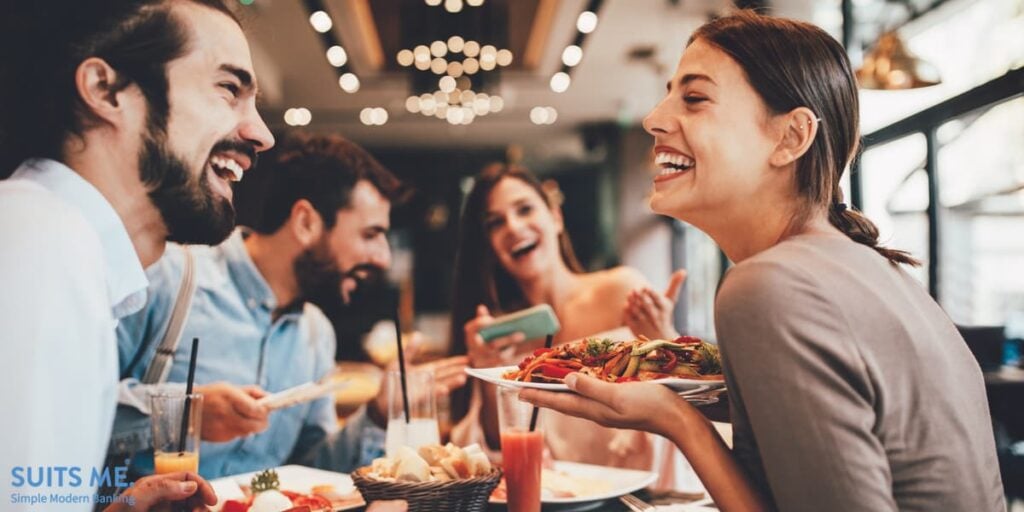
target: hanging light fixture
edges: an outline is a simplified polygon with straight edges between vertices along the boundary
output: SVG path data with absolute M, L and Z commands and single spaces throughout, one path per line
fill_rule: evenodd
M 881 35 L 875 47 L 864 58 L 863 64 L 856 74 L 861 87 L 867 89 L 896 90 L 926 87 L 942 83 L 936 67 L 912 54 L 894 30 Z

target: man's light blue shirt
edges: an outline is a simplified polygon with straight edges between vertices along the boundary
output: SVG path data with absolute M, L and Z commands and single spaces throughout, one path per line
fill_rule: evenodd
M 124 428 L 124 418 L 149 414 L 148 394 L 156 389 L 182 388 L 187 376 L 192 337 L 200 338 L 195 379 L 197 385 L 226 382 L 240 386 L 256 385 L 271 393 L 323 378 L 333 369 L 336 343 L 333 328 L 319 308 L 308 303 L 284 311 L 273 317 L 277 305 L 272 291 L 247 252 L 241 230 L 237 230 L 225 243 L 214 247 L 190 246 L 195 263 L 196 290 L 166 384 L 147 386 L 139 383 L 165 332 L 181 283 L 186 251 L 181 247 L 170 243 L 163 258 L 146 270 L 150 281 L 149 300 L 142 312 L 123 319 L 117 330 L 122 379 L 113 446 L 138 429 Z M 261 470 L 289 463 L 298 463 L 346 473 L 382 454 L 384 433 L 361 412 L 349 420 L 344 430 L 339 431 L 332 395 L 320 399 L 271 412 L 266 431 L 224 443 L 203 442 L 200 448 L 200 475 L 210 478 Z M 135 458 L 134 468 L 146 474 L 152 471 L 151 450 Z

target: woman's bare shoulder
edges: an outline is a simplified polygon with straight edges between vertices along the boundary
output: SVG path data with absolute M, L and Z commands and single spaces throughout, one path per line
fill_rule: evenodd
M 619 266 L 608 269 L 587 274 L 586 278 L 588 287 L 595 296 L 610 298 L 620 296 L 624 298 L 629 291 L 651 285 L 640 272 L 633 268 L 625 266 Z

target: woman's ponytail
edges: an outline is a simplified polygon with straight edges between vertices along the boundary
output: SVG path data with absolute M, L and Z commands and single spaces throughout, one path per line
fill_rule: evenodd
M 884 247 L 879 245 L 878 240 L 879 233 L 877 227 L 864 215 L 850 208 L 844 203 L 839 202 L 832 204 L 829 208 L 828 218 L 830 223 L 856 242 L 870 247 L 894 264 L 899 263 L 915 266 L 921 266 L 920 262 L 911 256 L 909 252 Z

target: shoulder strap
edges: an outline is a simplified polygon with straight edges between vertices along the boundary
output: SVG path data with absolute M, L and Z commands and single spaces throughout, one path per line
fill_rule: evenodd
M 153 384 L 165 382 L 173 362 L 173 357 L 178 345 L 182 331 L 187 320 L 196 286 L 194 271 L 194 257 L 188 246 L 182 246 L 185 255 L 182 279 L 166 332 L 151 361 L 141 382 L 145 384 Z

